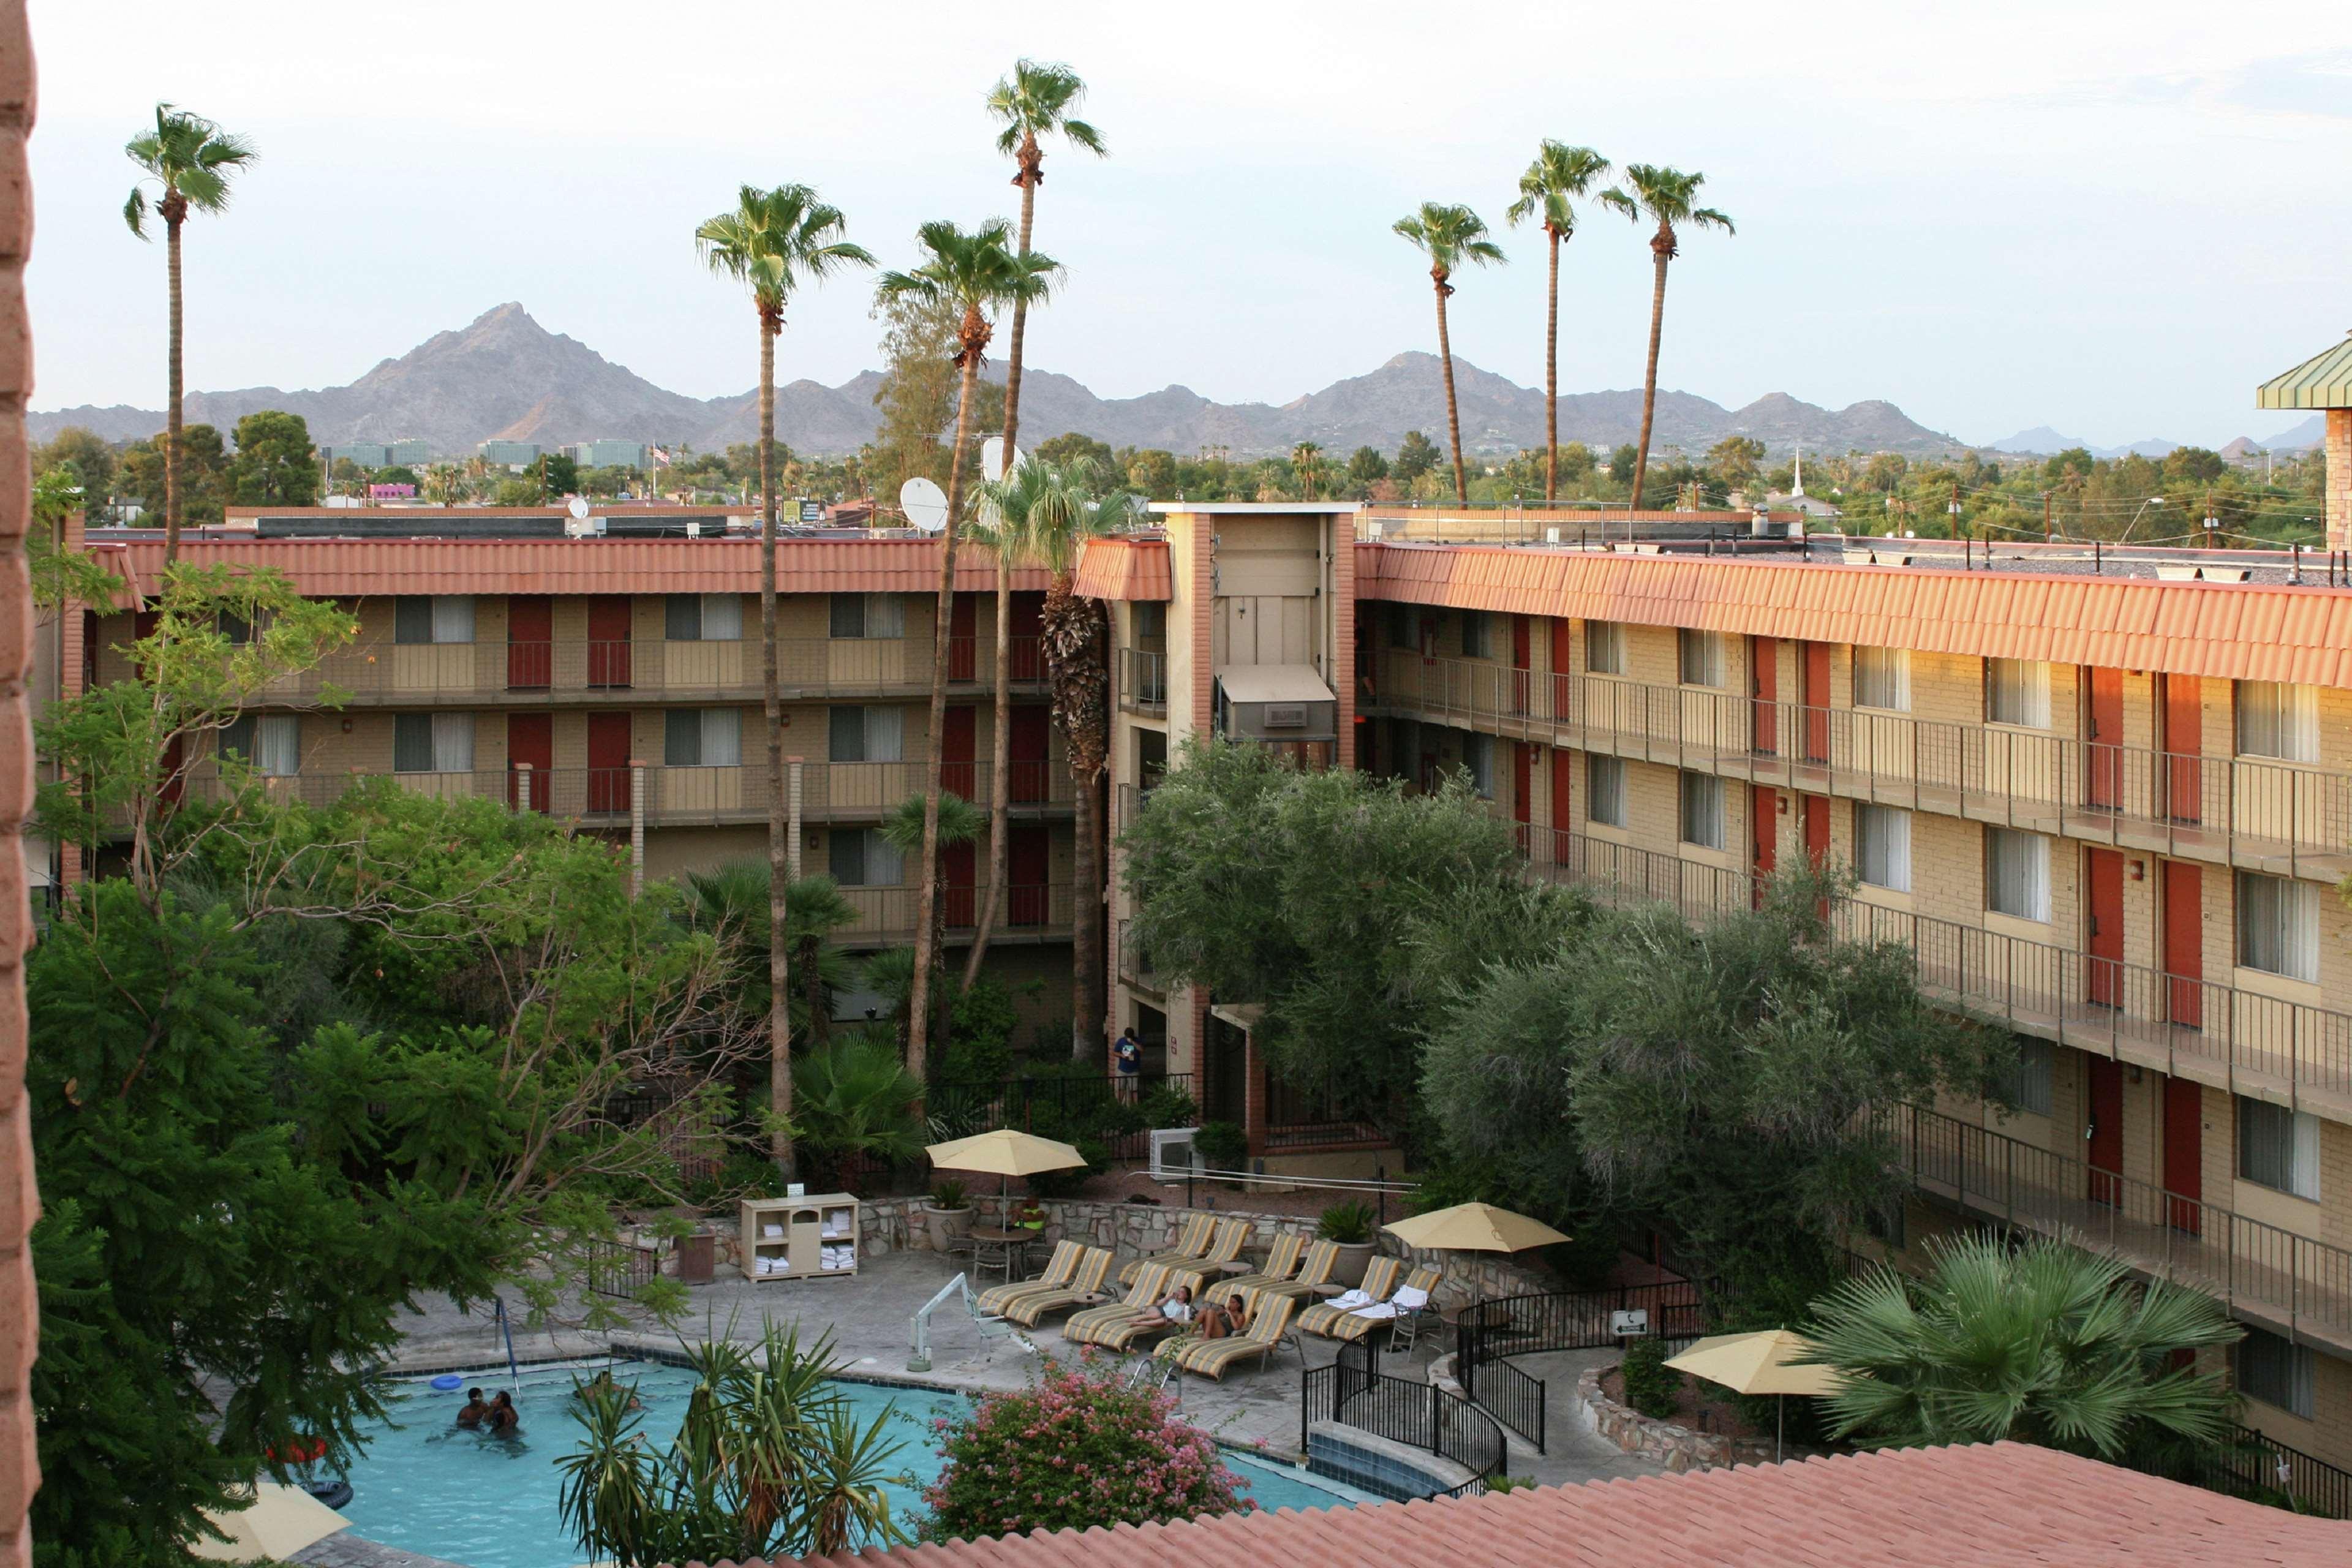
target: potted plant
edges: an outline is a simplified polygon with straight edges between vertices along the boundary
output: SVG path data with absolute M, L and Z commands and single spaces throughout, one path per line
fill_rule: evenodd
M 922 1211 L 931 1250 L 947 1253 L 953 1243 L 969 1236 L 974 1220 L 964 1182 L 945 1177 L 935 1184 Z
M 1337 1244 L 1338 1256 L 1332 1278 L 1335 1281 L 1351 1288 L 1361 1283 L 1377 1244 L 1374 1229 L 1376 1216 L 1372 1209 L 1364 1204 L 1349 1201 L 1333 1205 L 1323 1211 L 1318 1226 L 1318 1237 Z

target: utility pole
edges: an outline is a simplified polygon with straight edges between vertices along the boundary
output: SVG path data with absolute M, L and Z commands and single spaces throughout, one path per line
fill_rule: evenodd
M 2044 515 L 2044 544 L 2052 543 L 2053 539 L 2052 521 L 2052 493 L 2045 489 L 2042 494 Z

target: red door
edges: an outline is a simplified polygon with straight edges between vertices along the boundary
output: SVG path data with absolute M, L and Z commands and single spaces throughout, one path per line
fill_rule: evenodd
M 1808 795 L 1801 797 L 1801 813 L 1804 842 L 1809 866 L 1815 870 L 1823 869 L 1828 865 L 1831 850 L 1831 816 L 1828 797 Z
M 951 705 L 945 711 L 941 744 L 941 770 L 942 788 L 971 802 L 980 801 L 975 760 L 975 708 L 970 704 Z
M 592 815 L 627 814 L 631 808 L 631 782 L 628 765 L 631 749 L 631 715 L 626 712 L 593 712 L 588 715 L 586 811 Z
M 2171 1227 L 2191 1235 L 2201 1234 L 2202 1087 L 2191 1080 L 2168 1076 L 2165 1080 L 2163 1100 L 2164 1131 L 2164 1188 L 2169 1195 L 2167 1205 Z
M 1749 659 L 1753 715 L 1751 747 L 1759 755 L 1777 755 L 1777 638 L 1756 637 L 1749 638 Z
M 1009 800 L 1013 804 L 1040 804 L 1047 799 L 1048 740 L 1049 716 L 1045 706 L 1033 704 L 1013 707 L 1011 722 Z
M 1518 850 L 1523 858 L 1530 854 L 1532 778 L 1534 747 L 1525 742 L 1513 742 L 1514 789 L 1513 810 Z
M 631 599 L 625 595 L 597 595 L 589 597 L 587 608 L 588 685 L 592 688 L 627 688 L 632 684 L 631 652 Z
M 2115 1205 L 2121 1200 L 2123 1079 L 2121 1064 L 2110 1058 L 2087 1058 L 2089 1073 L 2089 1135 L 2087 1139 L 2088 1195 L 2094 1202 Z
M 2085 990 L 2088 1001 L 2096 1005 L 2120 1007 L 2124 999 L 2123 855 L 2117 851 L 2093 848 L 2085 851 L 2088 910 Z
M 2202 719 L 2201 683 L 2197 676 L 2163 676 L 2163 748 L 2168 754 L 2164 773 L 2166 794 L 2165 810 L 2175 823 L 2196 824 L 2203 820 L 2201 784 Z
M 976 865 L 975 845 L 968 842 L 945 847 L 941 849 L 943 922 L 950 929 L 969 929 L 977 924 Z
M 1513 665 L 1511 713 L 1525 714 L 1528 711 L 1531 675 L 1531 630 L 1528 616 L 1522 615 L 1513 616 L 1512 637 L 1512 659 Z
M 955 594 L 951 604 L 948 679 L 951 681 L 969 682 L 977 679 L 976 597 L 970 594 Z
M 1570 865 L 1571 858 L 1573 757 L 1575 753 L 1556 748 L 1550 752 L 1549 763 L 1550 802 L 1548 864 Z
M 508 666 L 506 685 L 512 689 L 546 689 L 551 685 L 551 599 L 544 595 L 509 595 L 508 606 Z
M 1574 665 L 1573 640 L 1573 623 L 1566 618 L 1555 618 L 1550 621 L 1551 708 L 1548 716 L 1555 724 L 1567 722 L 1572 714 L 1571 700 Z M 1567 819 L 1563 817 L 1555 817 L 1555 827 L 1562 826 Z
M 1831 649 L 1827 643 L 1809 642 L 1802 645 L 1800 699 L 1804 712 L 1804 761 L 1815 763 L 1828 763 L 1830 756 Z
M 1042 612 L 1044 594 L 1033 592 L 1016 592 L 1012 597 L 1011 637 L 1012 679 L 1034 683 L 1045 679 L 1045 665 L 1042 648 Z
M 1765 881 L 1773 874 L 1777 858 L 1777 815 L 1779 796 L 1777 791 L 1768 786 L 1751 786 L 1751 863 L 1755 879 L 1752 901 L 1758 908 L 1762 905 Z
M 509 805 L 541 812 L 547 811 L 553 755 L 551 713 L 517 713 L 509 715 L 508 748 L 509 776 L 508 797 Z M 518 776 L 525 767 L 529 769 L 527 800 L 521 777 Z
M 2201 868 L 2193 864 L 2168 860 L 2161 862 L 2160 893 L 2163 902 L 2163 968 L 2170 978 L 2166 982 L 2168 1018 L 2176 1026 L 2202 1029 L 2202 969 L 2203 947 Z
M 1034 822 L 1014 822 L 1009 825 L 1007 879 L 1008 925 L 1015 927 L 1038 927 L 1045 924 L 1049 908 L 1049 837 L 1045 825 Z
M 2122 670 L 2092 667 L 2086 670 L 2084 786 L 2084 805 L 2094 808 L 2115 809 L 2122 803 L 2123 759 Z

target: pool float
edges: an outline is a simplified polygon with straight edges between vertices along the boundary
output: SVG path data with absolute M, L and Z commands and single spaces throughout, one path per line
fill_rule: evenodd
M 465 1379 L 459 1374 L 452 1373 L 437 1375 L 431 1379 L 430 1385 L 434 1389 L 446 1392 L 454 1391 L 461 1387 Z
M 353 1489 L 348 1480 L 341 1478 L 333 1478 L 304 1483 L 302 1489 L 329 1509 L 340 1510 L 352 1500 Z

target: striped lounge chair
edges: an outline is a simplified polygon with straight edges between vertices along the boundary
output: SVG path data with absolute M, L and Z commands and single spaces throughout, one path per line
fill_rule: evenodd
M 1167 1250 L 1139 1257 L 1126 1264 L 1118 1278 L 1122 1284 L 1132 1284 L 1142 1268 L 1150 1265 L 1178 1265 L 1202 1258 L 1209 1250 L 1215 1223 L 1215 1217 L 1203 1212 L 1188 1215 L 1181 1224 L 1173 1247 Z
M 1096 1307 L 1076 1313 L 1063 1324 L 1062 1332 L 1066 1342 L 1126 1352 L 1150 1335 L 1174 1330 L 1178 1325 L 1161 1313 L 1160 1307 L 1170 1291 L 1170 1271 L 1165 1265 L 1149 1264 L 1140 1269 L 1124 1299 L 1118 1303 Z
M 1297 1271 L 1307 1248 L 1306 1237 L 1294 1233 L 1284 1233 L 1276 1237 L 1265 1263 L 1255 1272 L 1213 1281 L 1200 1299 L 1207 1303 L 1220 1303 L 1240 1290 L 1288 1282 Z
M 1299 1271 L 1289 1279 L 1244 1288 L 1244 1297 L 1254 1313 L 1271 1299 L 1287 1299 L 1296 1306 L 1318 1296 L 1318 1288 L 1328 1284 L 1336 1268 L 1339 1256 L 1337 1243 L 1318 1239 L 1309 1246 Z
M 1381 1324 L 1391 1324 L 1403 1335 L 1409 1325 L 1417 1325 L 1421 1317 L 1430 1310 L 1429 1296 L 1440 1280 L 1439 1269 L 1425 1266 L 1416 1269 L 1397 1288 L 1397 1296 L 1408 1290 L 1419 1292 L 1419 1305 L 1401 1306 L 1395 1298 L 1356 1309 L 1325 1332 L 1328 1338 L 1361 1341 Z
M 1086 1249 L 1080 1242 L 1066 1239 L 1057 1243 L 1044 1273 L 1037 1279 L 1003 1284 L 981 1292 L 977 1299 L 978 1310 L 985 1313 L 1003 1315 L 1013 1302 L 1027 1295 L 1065 1289 L 1073 1282 Z
M 1195 1302 L 1204 1299 L 1203 1294 L 1209 1284 L 1220 1277 L 1221 1265 L 1237 1260 L 1254 1232 L 1254 1222 L 1237 1219 L 1217 1222 L 1207 1251 L 1196 1260 L 1171 1261 L 1171 1293 L 1179 1284 L 1191 1287 Z
M 1034 1292 L 1015 1297 L 1003 1310 L 1003 1315 L 1025 1327 L 1035 1328 L 1047 1314 L 1100 1302 L 1114 1257 L 1108 1249 L 1087 1247 L 1069 1285 L 1057 1290 Z
M 1380 1255 L 1370 1259 L 1361 1284 L 1349 1293 L 1309 1308 L 1300 1318 L 1298 1327 L 1302 1333 L 1338 1339 L 1353 1339 L 1360 1336 L 1353 1332 L 1335 1331 L 1335 1325 L 1346 1321 L 1356 1310 L 1386 1300 L 1397 1287 L 1403 1267 L 1402 1258 Z
M 1179 1369 L 1221 1381 L 1228 1371 L 1244 1361 L 1255 1358 L 1262 1369 L 1282 1343 L 1297 1305 L 1290 1299 L 1277 1297 L 1266 1302 L 1242 1334 L 1217 1339 L 1189 1337 L 1174 1346 L 1163 1347 L 1170 1360 Z

